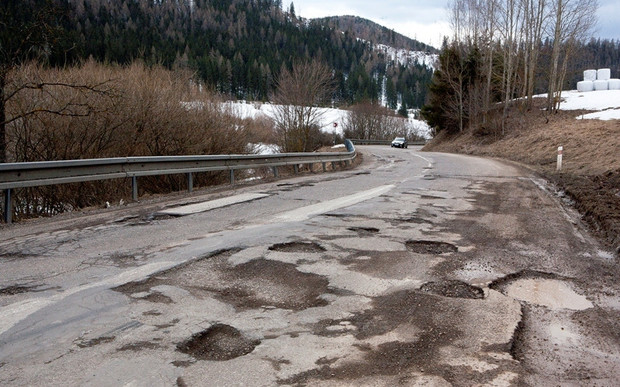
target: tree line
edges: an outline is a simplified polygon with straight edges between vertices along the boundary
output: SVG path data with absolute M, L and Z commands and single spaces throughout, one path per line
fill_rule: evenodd
M 169 69 L 178 68 L 192 68 L 206 85 L 223 94 L 237 99 L 268 100 L 276 88 L 276 80 L 283 68 L 291 69 L 294 62 L 300 60 L 321 60 L 334 70 L 337 83 L 334 98 L 336 103 L 349 104 L 364 99 L 377 100 L 381 98 L 387 68 L 390 67 L 390 77 L 395 84 L 399 99 L 403 98 L 409 107 L 421 107 L 426 95 L 425 82 L 429 82 L 432 71 L 424 66 L 412 71 L 407 67 L 392 65 L 381 55 L 373 52 L 371 42 L 360 39 L 349 29 L 343 32 L 330 25 L 329 20 L 308 20 L 297 18 L 292 7 L 285 11 L 279 0 L 6 0 L 1 7 L 15 11 L 49 8 L 53 5 L 58 15 L 56 25 L 64 32 L 57 42 L 59 55 L 48 58 L 51 64 L 73 63 L 91 57 L 103 63 L 128 64 L 139 58 L 150 65 L 157 64 Z
M 439 69 L 435 73 L 430 88 L 429 100 L 422 113 L 432 127 L 457 133 L 469 128 L 503 135 L 506 131 L 506 123 L 511 107 L 518 103 L 526 110 L 533 109 L 533 96 L 539 93 L 548 93 L 544 108 L 551 113 L 559 108 L 562 90 L 573 89 L 585 69 L 593 67 L 610 67 L 620 54 L 618 42 L 601 40 L 589 40 L 596 21 L 597 0 L 453 0 L 450 4 L 450 14 L 454 35 L 445 40 L 439 58 Z

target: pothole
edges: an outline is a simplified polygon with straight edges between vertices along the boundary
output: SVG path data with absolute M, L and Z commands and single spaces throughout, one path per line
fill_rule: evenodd
M 581 310 L 592 308 L 593 304 L 584 296 L 579 294 L 569 285 L 568 281 L 554 274 L 531 271 L 524 271 L 515 273 L 495 281 L 488 286 L 491 288 L 497 290 L 510 297 L 531 304 L 543 306 L 556 310 L 558 309 Z
M 33 291 L 36 287 L 37 286 L 31 286 L 13 285 L 15 286 L 10 286 L 3 288 L 0 289 L 0 295 L 14 295 L 26 293 Z
M 157 292 L 155 288 L 164 284 L 186 290 L 198 297 L 208 296 L 213 297 L 241 309 L 259 308 L 267 306 L 293 310 L 301 310 L 313 307 L 327 306 L 328 302 L 321 296 L 331 292 L 328 287 L 329 281 L 323 276 L 299 271 L 294 264 L 260 258 L 238 265 L 232 265 L 228 258 L 240 250 L 236 249 L 211 253 L 204 257 L 155 274 L 144 280 L 125 284 L 113 289 L 129 296 L 136 300 L 169 304 L 174 301 L 166 295 Z
M 458 248 L 454 245 L 449 243 L 444 242 L 430 241 L 417 241 L 411 240 L 406 242 L 406 246 L 408 250 L 415 253 L 424 254 L 433 254 L 435 255 L 440 254 L 457 252 Z
M 121 253 L 115 253 L 111 255 L 110 254 L 109 258 L 116 267 L 123 268 L 139 266 L 141 264 L 139 259 L 135 255 L 131 254 Z
M 313 242 L 287 242 L 289 243 L 284 243 L 272 245 L 269 249 L 271 251 L 285 252 L 294 253 L 319 253 L 327 250 L 321 246 L 317 243 Z
M 76 343 L 77 346 L 81 348 L 86 348 L 95 346 L 100 344 L 107 343 L 114 341 L 115 337 L 113 336 L 103 336 L 101 337 L 93 338 L 93 339 L 85 341 L 80 341 Z
M 206 330 L 196 334 L 186 341 L 177 345 L 177 349 L 182 352 L 192 356 L 197 359 L 203 360 L 224 361 L 233 359 L 251 353 L 256 346 L 260 344 L 260 340 L 252 340 L 246 337 L 238 330 L 231 326 L 223 324 L 216 324 Z
M 446 297 L 472 299 L 480 299 L 484 298 L 484 291 L 480 288 L 473 286 L 461 281 L 455 280 L 449 280 L 447 281 L 429 282 L 424 284 L 420 289 L 422 291 L 428 293 Z
M 162 347 L 158 344 L 146 341 L 139 341 L 141 342 L 130 343 L 123 346 L 118 349 L 117 351 L 121 352 L 126 351 L 138 352 L 147 349 L 158 349 Z
M 372 227 L 349 227 L 348 230 L 351 231 L 358 233 L 358 235 L 363 236 L 372 235 L 378 233 L 380 230 L 378 228 Z

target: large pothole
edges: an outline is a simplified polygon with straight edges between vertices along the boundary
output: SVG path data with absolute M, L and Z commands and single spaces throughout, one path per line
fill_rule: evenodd
M 517 300 L 531 304 L 543 306 L 553 309 L 586 310 L 593 307 L 593 304 L 584 296 L 577 293 L 566 279 L 554 274 L 528 270 L 511 274 L 495 281 L 488 286 L 491 288 L 497 290 L 508 296 Z
M 251 353 L 256 346 L 260 344 L 260 340 L 253 340 L 245 336 L 238 330 L 231 326 L 223 324 L 216 324 L 206 330 L 193 335 L 191 338 L 177 345 L 178 350 L 200 360 L 227 361 Z
M 435 255 L 447 253 L 453 253 L 458 251 L 458 249 L 455 245 L 444 242 L 419 240 L 411 240 L 406 242 L 406 246 L 409 251 L 420 254 L 431 254 Z
M 478 299 L 484 298 L 484 291 L 480 288 L 473 286 L 461 281 L 455 280 L 446 280 L 448 281 L 429 282 L 422 285 L 420 289 L 421 291 L 432 294 L 447 297 L 455 298 Z
M 301 310 L 313 307 L 325 306 L 329 303 L 321 296 L 332 291 L 328 288 L 329 282 L 325 277 L 310 273 L 301 272 L 292 264 L 266 259 L 256 259 L 240 265 L 234 265 L 227 259 L 238 250 L 230 250 L 211 254 L 203 258 L 154 275 L 143 281 L 127 283 L 113 289 L 140 300 L 164 302 L 164 299 L 153 299 L 161 284 L 185 289 L 197 297 L 213 297 L 239 308 L 257 308 L 268 306 L 293 310 Z

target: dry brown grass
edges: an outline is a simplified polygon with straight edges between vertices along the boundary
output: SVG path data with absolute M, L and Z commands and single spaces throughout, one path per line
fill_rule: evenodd
M 89 61 L 80 66 L 63 69 L 49 69 L 36 64 L 23 65 L 10 74 L 7 92 L 18 91 L 7 103 L 8 118 L 20 117 L 7 126 L 8 161 L 17 162 L 111 157 L 209 154 L 246 154 L 246 145 L 256 137 L 260 140 L 270 140 L 269 122 L 237 119 L 214 94 L 200 89 L 192 80 L 193 73 L 179 71 L 171 71 L 138 63 L 125 67 L 104 65 Z M 18 190 L 15 200 L 18 217 L 46 215 L 115 201 L 130 196 L 129 185 L 126 181 L 114 180 Z M 185 176 L 143 177 L 140 182 L 141 193 L 162 193 L 186 188 Z M 223 173 L 199 173 L 194 178 L 194 185 L 200 186 L 218 183 L 228 178 Z

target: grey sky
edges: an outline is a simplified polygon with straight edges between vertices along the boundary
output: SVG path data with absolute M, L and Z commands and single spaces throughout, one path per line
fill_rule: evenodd
M 450 34 L 447 9 L 448 0 L 394 0 L 372 1 L 340 0 L 293 0 L 296 12 L 300 16 L 307 18 L 312 18 L 328 16 L 353 15 L 369 19 L 405 35 L 431 45 L 439 47 L 444 36 Z M 620 39 L 620 6 L 617 0 L 599 0 L 599 9 L 598 13 L 599 21 L 594 37 Z M 290 3 L 288 0 L 283 0 L 284 6 L 288 7 Z

